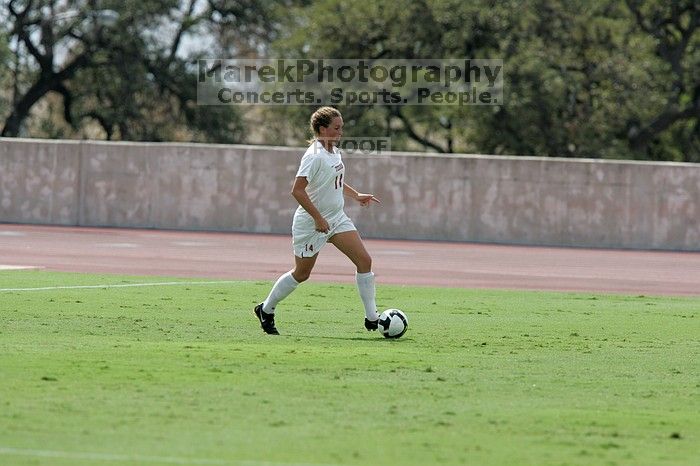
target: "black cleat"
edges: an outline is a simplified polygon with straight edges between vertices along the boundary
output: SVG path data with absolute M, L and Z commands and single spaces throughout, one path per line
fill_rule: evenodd
M 275 326 L 274 318 L 274 314 L 268 314 L 263 311 L 263 304 L 261 303 L 254 308 L 254 313 L 261 323 L 261 327 L 265 333 L 273 335 L 279 335 L 279 333 Z
M 371 321 L 366 318 L 364 323 L 365 327 L 368 331 L 375 331 L 378 329 L 378 325 L 379 319 L 375 320 L 376 321 Z

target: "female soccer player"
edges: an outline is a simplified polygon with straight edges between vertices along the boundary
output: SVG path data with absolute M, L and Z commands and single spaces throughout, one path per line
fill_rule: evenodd
M 328 242 L 332 243 L 356 265 L 356 283 L 365 309 L 365 329 L 376 330 L 379 317 L 376 309 L 374 275 L 371 270 L 372 261 L 353 223 L 344 211 L 344 196 L 348 196 L 365 206 L 380 201 L 371 194 L 360 193 L 344 182 L 345 168 L 337 144 L 342 136 L 343 120 L 339 111 L 331 107 L 321 107 L 310 118 L 310 125 L 315 138 L 303 156 L 290 194 L 300 203 L 294 215 L 292 228 L 295 268 L 279 277 L 266 299 L 253 309 L 261 324 L 262 330 L 268 334 L 279 335 L 275 322 L 275 309 L 278 303 L 288 296 L 300 283 L 308 279 L 315 264 L 320 250 Z

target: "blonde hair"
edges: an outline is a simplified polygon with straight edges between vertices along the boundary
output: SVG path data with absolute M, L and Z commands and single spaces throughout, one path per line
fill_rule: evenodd
M 310 122 L 310 128 L 314 138 L 319 136 L 320 128 L 321 126 L 325 127 L 329 127 L 334 118 L 343 116 L 338 110 L 332 107 L 325 106 L 318 109 L 311 115 Z M 313 141 L 313 137 L 309 142 L 310 143 Z

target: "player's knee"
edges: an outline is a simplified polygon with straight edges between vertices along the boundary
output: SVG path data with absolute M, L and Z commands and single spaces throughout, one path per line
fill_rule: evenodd
M 309 279 L 311 272 L 311 270 L 305 271 L 306 270 L 302 270 L 300 271 L 296 270 L 292 272 L 292 274 L 293 278 L 299 283 L 303 282 Z
M 371 256 L 368 255 L 370 254 L 365 254 L 359 258 L 356 264 L 358 269 L 358 272 L 363 273 L 371 271 L 372 264 L 372 260 Z

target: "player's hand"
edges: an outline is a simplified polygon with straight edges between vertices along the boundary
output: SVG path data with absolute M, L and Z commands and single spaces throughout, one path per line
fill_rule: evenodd
M 324 218 L 320 218 L 320 219 L 315 220 L 315 230 L 320 232 L 327 233 L 329 232 L 330 228 L 329 224 L 328 223 Z
M 358 193 L 356 200 L 363 206 L 365 207 L 370 205 L 372 201 L 377 202 L 375 203 L 380 203 L 380 201 L 375 197 L 371 194 Z

